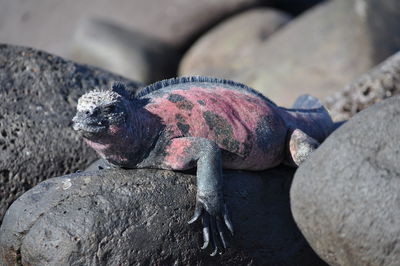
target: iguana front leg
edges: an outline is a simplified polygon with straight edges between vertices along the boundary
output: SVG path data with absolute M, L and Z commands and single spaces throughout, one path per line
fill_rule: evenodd
M 204 138 L 186 137 L 188 138 L 181 138 L 173 139 L 171 143 L 166 150 L 168 154 L 165 159 L 165 163 L 168 168 L 175 170 L 184 170 L 197 167 L 197 191 L 195 212 L 189 223 L 193 223 L 200 218 L 202 218 L 204 243 L 202 249 L 208 248 L 210 242 L 213 249 L 214 249 L 210 256 L 214 256 L 218 252 L 219 242 L 226 249 L 226 243 L 223 231 L 225 226 L 233 235 L 233 227 L 228 214 L 227 208 L 223 200 L 223 183 L 221 154 L 220 149 L 216 143 Z

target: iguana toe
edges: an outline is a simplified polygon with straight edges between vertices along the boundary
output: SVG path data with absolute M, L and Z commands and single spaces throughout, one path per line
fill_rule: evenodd
M 223 231 L 223 227 L 224 227 L 223 223 L 220 217 L 218 217 L 214 220 L 216 220 L 216 223 L 215 223 L 219 236 L 220 239 L 223 247 L 225 250 L 227 247 L 227 246 Z
M 198 219 L 201 215 L 203 211 L 203 209 L 202 205 L 197 202 L 196 201 L 196 205 L 194 214 L 190 220 L 189 219 L 188 224 L 191 224 L 198 220 Z
M 210 222 L 209 215 L 204 215 L 202 219 L 203 227 L 203 235 L 204 243 L 201 249 L 204 249 L 208 247 L 210 240 Z
M 229 216 L 228 209 L 226 205 L 227 204 L 224 204 L 223 217 L 224 221 L 226 226 L 230 232 L 233 237 L 234 234 L 234 229 L 231 221 Z
M 214 251 L 209 255 L 211 256 L 215 256 L 217 254 L 218 250 L 217 246 L 214 244 Z

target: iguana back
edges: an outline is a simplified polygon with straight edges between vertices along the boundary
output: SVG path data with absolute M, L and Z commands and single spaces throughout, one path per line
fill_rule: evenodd
M 222 150 L 224 168 L 258 170 L 269 168 L 281 163 L 284 159 L 288 132 L 291 128 L 299 127 L 304 131 L 320 141 L 324 138 L 325 133 L 321 134 L 320 122 L 326 123 L 324 108 L 320 106 L 308 110 L 296 109 L 288 109 L 279 107 L 265 96 L 243 84 L 227 80 L 203 77 L 190 77 L 165 80 L 146 87 L 137 93 L 136 98 L 150 100 L 143 108 L 162 119 L 162 123 L 166 125 L 166 129 L 169 138 L 188 137 L 200 137 L 209 139 L 215 142 Z

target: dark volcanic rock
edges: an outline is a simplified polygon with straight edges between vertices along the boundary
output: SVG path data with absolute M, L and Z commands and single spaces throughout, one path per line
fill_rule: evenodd
M 342 120 L 346 120 L 367 107 L 387 98 L 400 93 L 400 52 L 398 52 L 370 71 L 362 76 L 357 80 L 342 90 L 327 98 L 325 102 L 326 107 L 328 108 L 334 120 L 338 121 Z
M 82 140 L 72 129 L 70 123 L 75 111 L 77 100 L 85 91 L 96 88 L 105 87 L 111 82 L 117 80 L 128 82 L 131 88 L 136 88 L 137 84 L 121 77 L 99 69 L 77 64 L 43 52 L 28 48 L 0 45 L 0 206 L 0 222 L 9 204 L 24 192 L 44 179 L 69 173 L 85 167 L 96 158 L 95 153 L 83 144 Z
M 224 255 L 209 257 L 210 250 L 201 251 L 202 240 L 200 223 L 188 226 L 187 222 L 193 213 L 196 189 L 194 176 L 176 172 L 157 170 L 107 170 L 87 172 L 49 179 L 39 184 L 16 200 L 7 212 L 0 230 L 0 259 L 7 265 L 12 265 L 18 262 L 31 265 L 325 265 L 311 250 L 298 230 L 292 218 L 289 206 L 289 189 L 294 169 L 282 168 L 256 173 L 237 171 L 226 171 L 225 176 L 225 197 L 235 229 L 235 236 L 230 242 L 231 246 Z
M 395 96 L 368 109 L 357 115 L 332 134 L 310 157 L 296 172 L 291 189 L 291 205 L 294 218 L 310 244 L 319 255 L 331 265 L 399 265 L 400 259 L 400 176 L 399 164 L 400 158 L 400 122 L 399 118 L 400 110 L 400 96 Z

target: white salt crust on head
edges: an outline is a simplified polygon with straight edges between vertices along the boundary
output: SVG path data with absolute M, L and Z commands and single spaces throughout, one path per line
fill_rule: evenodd
M 77 110 L 80 111 L 92 110 L 97 107 L 99 106 L 111 104 L 116 102 L 123 98 L 122 97 L 122 96 L 117 93 L 113 91 L 92 91 L 88 93 L 87 93 L 80 97 L 78 101 Z

